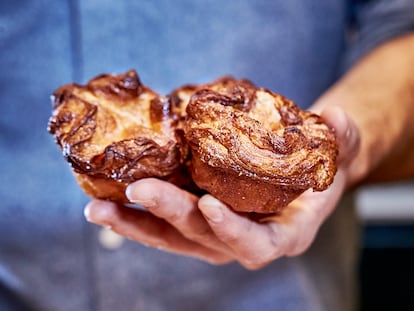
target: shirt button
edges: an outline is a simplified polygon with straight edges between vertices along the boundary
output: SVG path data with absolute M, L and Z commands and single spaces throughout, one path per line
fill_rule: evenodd
M 101 245 L 106 249 L 111 250 L 115 250 L 121 247 L 123 243 L 125 238 L 108 228 L 101 228 L 98 235 L 98 239 Z

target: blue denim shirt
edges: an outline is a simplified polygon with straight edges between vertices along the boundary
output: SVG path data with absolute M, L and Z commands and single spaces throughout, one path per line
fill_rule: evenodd
M 88 1 L 15 0 L 0 2 L 0 164 L 0 310 L 103 310 L 347 310 L 352 303 L 351 287 L 354 264 L 352 233 L 354 228 L 348 209 L 339 209 L 322 229 L 317 241 L 306 256 L 279 260 L 258 271 L 248 271 L 235 264 L 216 267 L 193 259 L 166 253 L 124 240 L 114 249 L 101 241 L 105 232 L 84 220 L 82 210 L 88 199 L 79 188 L 53 140 L 46 130 L 51 110 L 49 95 L 59 86 L 73 81 L 82 83 L 102 72 L 121 72 L 133 67 L 137 70 L 143 82 L 160 93 L 165 93 L 184 83 L 205 82 L 226 74 L 242 77 L 290 97 L 303 107 L 307 107 L 338 78 L 341 70 L 383 41 L 411 30 L 413 26 L 413 1 L 370 1 L 359 5 L 356 13 L 357 37 L 350 47 L 345 34 L 348 18 L 346 1 L 323 0 L 319 1 L 227 1 L 209 0 L 197 3 L 189 0 L 129 1 L 92 0 Z

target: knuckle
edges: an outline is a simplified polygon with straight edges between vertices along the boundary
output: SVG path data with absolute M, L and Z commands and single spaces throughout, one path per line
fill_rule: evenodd
M 249 260 L 245 260 L 241 262 L 242 266 L 249 270 L 258 270 L 262 268 L 267 265 L 270 261 L 258 260 L 251 261 Z
M 282 234 L 281 230 L 278 230 L 277 226 L 272 226 L 274 227 L 270 227 L 273 233 L 270 240 L 273 250 L 273 255 L 275 258 L 280 257 L 284 255 L 290 256 L 299 255 L 303 253 L 309 246 L 312 240 L 312 236 L 307 233 L 303 232 L 293 231 L 284 231 Z
M 207 260 L 210 264 L 215 265 L 222 265 L 230 263 L 230 262 L 234 261 L 233 259 L 228 257 L 229 256 L 222 255 L 224 256 L 221 256 L 213 258 Z
M 308 237 L 308 239 L 300 241 L 299 240 L 297 241 L 296 242 L 287 253 L 288 256 L 297 256 L 302 254 L 306 252 L 311 245 L 312 243 L 312 239 L 309 239 Z
M 183 214 L 181 209 L 176 209 L 166 214 L 163 218 L 167 220 L 168 222 L 173 223 L 177 223 L 181 221 L 182 217 Z
M 273 249 L 282 249 L 286 241 L 284 239 L 285 235 L 281 234 L 281 233 L 278 226 L 274 223 L 272 223 L 267 227 L 269 231 L 270 244 Z
M 242 257 L 241 264 L 245 267 L 250 270 L 256 270 L 261 268 L 267 265 L 274 260 L 280 257 L 281 257 L 281 255 L 278 251 L 273 249 L 265 252 L 264 251 L 260 252 L 250 252 L 246 254 Z
M 242 266 L 249 270 L 253 271 L 258 270 L 264 266 L 264 265 L 256 263 L 246 262 L 241 262 Z
M 193 229 L 193 231 L 185 233 L 186 238 L 191 239 L 189 240 L 197 241 L 201 243 L 203 242 L 207 242 L 211 240 L 211 237 L 212 233 L 210 228 L 208 227 L 203 227 L 199 228 L 197 227 Z
M 224 231 L 226 232 L 221 232 L 220 237 L 222 240 L 226 242 L 226 244 L 230 245 L 234 245 L 239 244 L 241 238 L 236 232 L 230 231 Z

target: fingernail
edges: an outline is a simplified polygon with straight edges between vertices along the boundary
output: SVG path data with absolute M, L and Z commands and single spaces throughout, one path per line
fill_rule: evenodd
M 155 207 L 156 203 L 153 196 L 144 189 L 141 189 L 135 185 L 136 186 L 128 186 L 125 193 L 128 199 L 134 204 L 129 206 L 138 209 Z
M 217 201 L 214 197 L 208 195 L 203 197 L 200 203 L 200 207 L 203 214 L 207 219 L 207 220 L 215 223 L 219 223 L 223 221 L 224 217 L 221 205 L 222 205 L 221 202 Z
M 91 223 L 102 225 L 107 225 L 108 220 L 111 216 L 113 212 L 113 206 L 111 206 L 115 203 L 100 201 L 94 200 L 96 201 L 92 201 L 85 206 L 83 213 L 86 220 Z
M 84 211 L 84 216 L 87 221 L 90 222 L 90 204 L 87 204 L 85 207 L 83 213 Z

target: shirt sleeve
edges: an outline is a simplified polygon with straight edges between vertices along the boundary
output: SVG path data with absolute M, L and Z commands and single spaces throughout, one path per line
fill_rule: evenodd
M 382 43 L 399 36 L 407 34 L 414 31 L 414 0 L 378 0 L 364 1 L 361 0 L 357 1 L 353 1 L 351 5 L 351 25 L 349 33 L 349 43 L 344 62 L 345 68 L 348 68 L 359 59 L 371 50 Z

